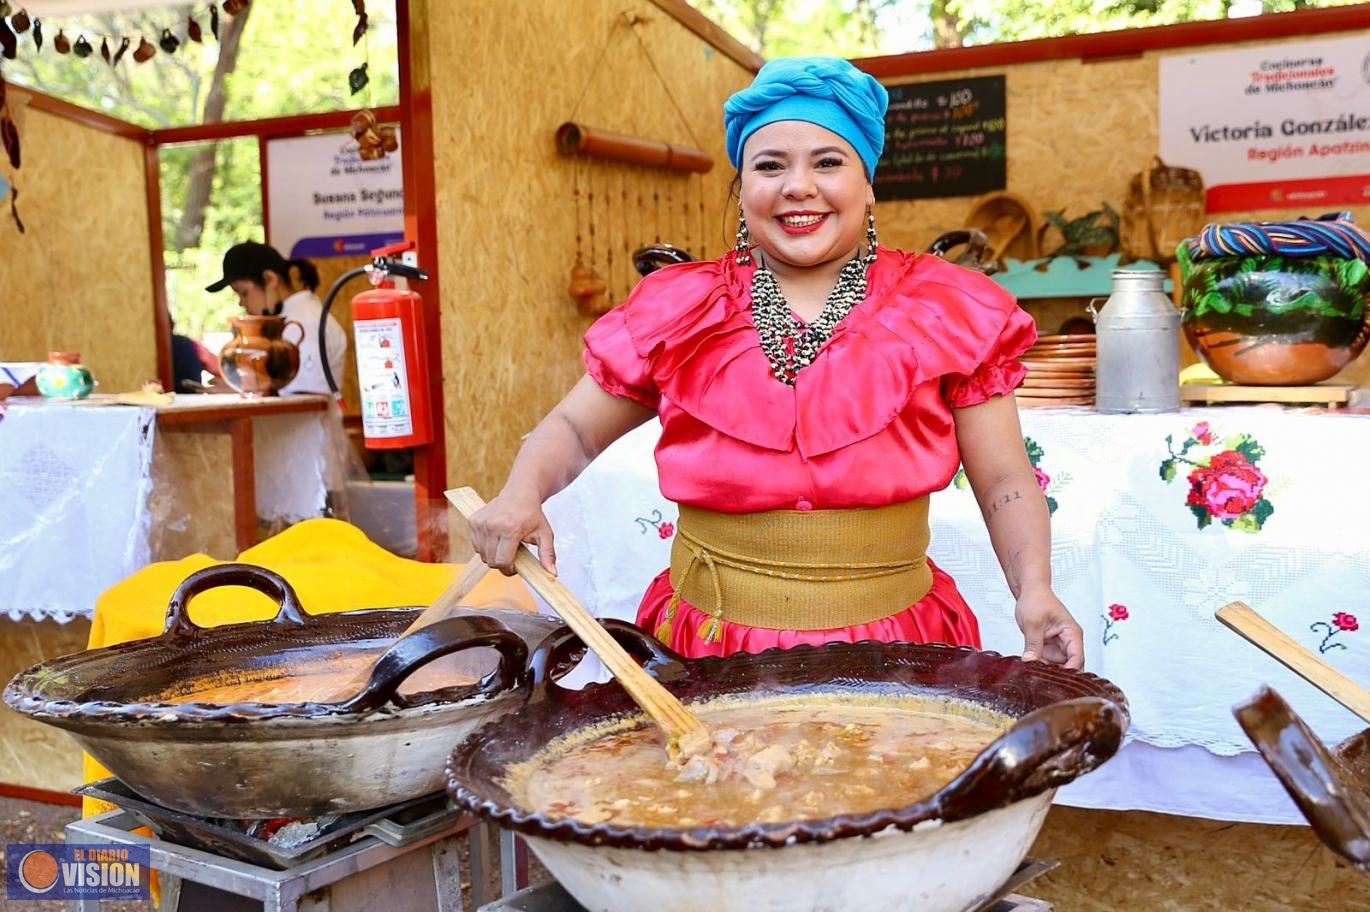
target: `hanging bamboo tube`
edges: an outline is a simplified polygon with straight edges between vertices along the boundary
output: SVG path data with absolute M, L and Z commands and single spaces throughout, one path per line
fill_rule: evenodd
M 683 172 L 708 172 L 713 167 L 713 159 L 708 153 L 694 148 L 615 133 L 570 122 L 561 125 L 556 132 L 556 146 L 561 155 L 576 155 L 597 159 L 616 161 Z

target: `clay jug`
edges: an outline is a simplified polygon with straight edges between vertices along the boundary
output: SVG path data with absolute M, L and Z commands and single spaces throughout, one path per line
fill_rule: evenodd
M 243 316 L 231 320 L 234 336 L 219 353 L 224 378 L 230 387 L 246 396 L 274 396 L 294 378 L 299 368 L 298 343 L 284 337 L 285 328 L 291 324 L 300 331 L 300 342 L 304 337 L 303 327 L 296 321 L 280 316 Z

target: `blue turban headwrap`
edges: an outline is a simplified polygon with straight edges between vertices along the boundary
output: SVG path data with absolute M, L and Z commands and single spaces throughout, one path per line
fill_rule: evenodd
M 828 57 L 781 58 L 767 63 L 760 70 L 751 86 L 730 96 L 724 107 L 728 155 L 734 166 L 740 169 L 742 150 L 747 139 L 760 128 L 779 121 L 803 121 L 826 128 L 849 142 L 865 165 L 867 177 L 872 180 L 884 143 L 885 130 L 884 117 L 888 104 L 888 93 L 877 80 L 844 60 Z

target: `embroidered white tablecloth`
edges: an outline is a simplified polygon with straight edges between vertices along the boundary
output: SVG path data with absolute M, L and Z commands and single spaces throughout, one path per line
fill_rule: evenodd
M 200 548 L 192 544 L 205 538 L 196 527 L 204 507 L 177 493 L 175 472 L 160 472 L 155 409 L 12 398 L 0 404 L 0 614 L 13 619 L 53 620 L 66 624 L 75 616 L 90 617 L 101 592 L 154 560 L 179 558 Z M 331 456 L 334 417 L 323 411 L 253 418 L 257 514 L 275 529 L 328 512 L 328 491 L 343 489 L 341 462 Z M 200 468 L 220 479 L 225 503 L 231 504 L 232 466 L 228 460 Z M 218 397 L 195 397 L 210 408 Z M 216 519 L 231 522 L 231 515 L 222 510 Z
M 1089 670 L 1115 681 L 1128 696 L 1133 717 L 1128 746 L 1117 761 L 1063 791 L 1062 800 L 1086 806 L 1145 809 L 1232 820 L 1299 822 L 1303 820 L 1246 740 L 1230 710 L 1266 682 L 1278 689 L 1323 740 L 1333 743 L 1363 728 L 1364 723 L 1214 620 L 1215 608 L 1242 599 L 1346 674 L 1370 687 L 1370 633 L 1358 629 L 1370 616 L 1370 494 L 1362 477 L 1370 443 L 1370 417 L 1252 407 L 1227 407 L 1157 415 L 1106 416 L 1087 410 L 1023 410 L 1024 440 L 1052 509 L 1054 588 L 1085 629 Z M 618 442 L 548 505 L 563 580 L 601 615 L 632 619 L 646 582 L 667 566 L 677 509 L 659 494 L 651 453 L 660 429 L 654 421 Z M 1013 605 L 972 494 L 959 479 L 932 499 L 932 558 L 953 576 L 980 620 L 985 648 L 1007 653 L 1021 652 L 1022 638 L 1012 618 Z
M 151 409 L 5 406 L 0 402 L 0 613 L 13 620 L 50 618 L 65 624 L 77 615 L 89 616 L 100 591 L 148 563 L 149 498 L 155 429 L 154 413 Z

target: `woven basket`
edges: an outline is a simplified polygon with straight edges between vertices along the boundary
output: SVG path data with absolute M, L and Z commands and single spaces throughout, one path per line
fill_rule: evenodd
M 1176 249 L 1181 241 L 1198 233 L 1204 227 L 1204 189 L 1202 179 L 1197 171 L 1167 165 L 1156 155 L 1151 166 L 1133 177 L 1123 206 L 1121 226 L 1121 243 L 1126 260 L 1146 259 L 1161 264 L 1174 262 Z

